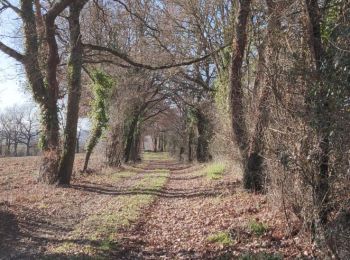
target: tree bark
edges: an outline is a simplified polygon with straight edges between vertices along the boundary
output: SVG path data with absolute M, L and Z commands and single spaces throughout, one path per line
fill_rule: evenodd
M 330 112 L 326 86 L 322 81 L 322 61 L 324 58 L 324 53 L 321 35 L 321 21 L 320 12 L 317 0 L 306 0 L 306 6 L 309 24 L 309 46 L 314 59 L 315 66 L 315 79 L 319 86 L 319 90 L 316 99 L 312 101 L 315 105 L 316 109 L 315 114 L 317 124 L 316 128 L 319 139 L 319 148 L 320 152 L 319 159 L 319 169 L 318 176 L 316 176 L 315 191 L 315 200 L 319 221 L 322 226 L 326 225 L 328 221 L 328 215 L 330 210 L 328 205 L 329 197 L 329 163 L 330 143 L 329 139 L 330 133 L 330 120 L 329 116 Z
M 131 158 L 133 145 L 134 145 L 136 135 L 137 127 L 137 126 L 139 119 L 138 115 L 134 115 L 134 117 L 130 125 L 129 131 L 128 131 L 126 143 L 124 156 L 126 157 L 124 158 L 125 162 L 128 162 Z
M 108 166 L 113 167 L 118 167 L 121 165 L 123 154 L 123 139 L 122 141 L 124 126 L 119 123 L 117 123 L 117 124 L 113 126 L 109 136 L 108 141 L 106 152 L 107 162 Z
M 17 150 L 18 146 L 18 143 L 16 142 L 15 141 L 13 146 L 14 148 L 14 153 L 13 153 L 16 158 L 18 155 L 18 151 L 17 153 L 18 148 Z
M 207 162 L 210 160 L 211 156 L 209 150 L 209 143 L 212 136 L 212 131 L 210 123 L 206 116 L 203 112 L 198 109 L 196 111 L 197 126 L 198 132 L 197 146 L 197 150 L 196 154 L 198 163 L 199 162 Z
M 157 152 L 157 149 L 158 144 L 157 140 L 158 142 L 157 137 L 156 135 L 154 138 L 154 147 L 153 151 L 156 152 Z
M 244 55 L 245 50 L 247 41 L 247 24 L 250 8 L 251 0 L 241 0 L 240 5 L 239 12 L 236 24 L 236 30 L 235 35 L 232 46 L 233 48 L 233 52 L 231 60 L 230 79 L 230 98 L 231 104 L 232 126 L 233 133 L 240 152 L 242 159 L 244 165 L 247 159 L 248 137 L 248 133 L 244 115 L 243 98 L 244 96 L 241 79 L 241 72 Z M 244 175 L 244 187 L 248 189 L 250 188 L 250 180 L 248 176 Z
M 193 162 L 194 157 L 193 152 L 192 146 L 193 146 L 195 135 L 194 130 L 192 125 L 190 125 L 188 137 L 188 160 L 189 162 Z
M 59 185 L 69 185 L 71 178 L 75 156 L 75 151 L 77 135 L 77 128 L 79 113 L 79 105 L 81 93 L 81 74 L 82 64 L 83 46 L 81 41 L 80 24 L 80 13 L 86 1 L 84 0 L 74 1 L 69 6 L 70 13 L 69 20 L 70 42 L 70 58 L 69 58 L 67 71 L 68 77 L 68 97 L 67 112 L 66 127 L 64 133 L 64 141 L 61 159 L 59 169 Z
M 30 156 L 30 140 L 29 143 L 26 144 L 26 156 Z
M 140 133 L 137 129 L 135 135 L 135 137 L 133 139 L 133 141 L 130 153 L 130 160 L 134 162 L 138 162 L 142 160 L 141 159 L 140 152 L 141 152 L 140 147 Z
M 256 108 L 257 119 L 254 130 L 249 142 L 248 156 L 244 171 L 247 180 L 246 183 L 248 189 L 260 192 L 264 190 L 264 176 L 263 170 L 264 156 L 263 158 L 264 150 L 264 142 L 263 140 L 264 134 L 269 122 L 269 105 L 268 103 L 271 91 L 270 92 L 269 81 L 265 75 L 265 67 L 271 66 L 266 58 L 266 51 L 274 63 L 276 59 L 278 44 L 278 40 L 276 40 L 276 34 L 280 29 L 276 11 L 276 3 L 272 0 L 266 0 L 268 10 L 269 20 L 268 24 L 266 42 L 261 48 L 259 55 L 258 74 L 254 85 L 255 93 L 257 93 L 259 87 L 264 83 L 261 95 L 259 99 L 257 109 Z
M 49 184 L 53 184 L 57 182 L 58 174 L 59 146 L 59 129 L 57 101 L 58 86 L 56 78 L 56 72 L 59 61 L 55 36 L 55 26 L 54 22 L 56 17 L 64 8 L 65 0 L 62 6 L 53 5 L 55 7 L 49 10 L 46 17 L 46 40 L 51 48 L 49 48 L 49 58 L 47 61 L 47 83 L 45 83 L 44 77 L 39 64 L 39 43 L 37 34 L 36 23 L 33 7 L 33 1 L 22 0 L 21 5 L 23 25 L 25 40 L 24 44 L 25 48 L 25 53 L 22 62 L 24 66 L 29 83 L 30 83 L 35 101 L 40 105 L 40 109 L 42 120 L 42 125 L 41 144 L 43 152 L 43 156 L 39 171 L 39 181 Z
M 87 146 L 85 159 L 84 163 L 83 172 L 87 172 L 86 171 L 88 167 L 89 160 L 93 150 L 95 147 L 98 141 L 102 134 L 102 129 L 98 127 L 96 128 L 94 128 L 94 130 L 92 134 L 91 135 L 91 139 L 90 137 L 89 142 Z

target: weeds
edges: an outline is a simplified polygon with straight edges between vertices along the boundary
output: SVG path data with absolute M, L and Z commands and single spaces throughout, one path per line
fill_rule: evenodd
M 255 220 L 251 220 L 253 221 L 250 221 L 248 225 L 251 232 L 255 234 L 256 235 L 260 236 L 264 234 L 264 232 L 265 234 L 268 228 L 267 225 L 264 224 Z
M 205 174 L 208 179 L 214 180 L 221 179 L 225 171 L 225 167 L 224 163 L 219 162 L 215 162 L 210 164 L 204 169 Z
M 222 231 L 215 234 L 213 234 L 208 237 L 208 241 L 212 243 L 215 243 L 227 246 L 232 244 L 233 242 L 233 241 L 230 234 L 227 232 Z

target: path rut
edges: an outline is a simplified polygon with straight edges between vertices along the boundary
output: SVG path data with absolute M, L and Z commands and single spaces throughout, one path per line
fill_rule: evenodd
M 197 165 L 185 165 L 169 161 L 154 161 L 145 169 L 167 169 L 171 171 L 166 185 L 160 193 L 155 201 L 145 212 L 137 224 L 130 230 L 121 233 L 122 249 L 116 256 L 122 259 L 206 259 L 217 257 L 223 249 L 218 247 L 218 251 L 208 247 L 208 236 L 217 229 L 224 228 L 229 223 L 215 223 L 218 214 L 216 202 L 226 196 L 234 193 L 237 185 L 237 180 L 223 180 L 214 182 L 207 179 L 202 170 L 203 166 Z M 230 217 L 228 212 L 227 217 Z

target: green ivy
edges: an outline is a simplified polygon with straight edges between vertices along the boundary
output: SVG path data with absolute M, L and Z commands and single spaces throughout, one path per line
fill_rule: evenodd
M 87 145 L 87 150 L 91 150 L 94 148 L 102 134 L 103 131 L 107 126 L 109 119 L 107 112 L 108 112 L 108 102 L 110 94 L 111 89 L 115 84 L 115 82 L 111 76 L 100 70 L 94 71 L 92 76 L 93 80 L 92 88 L 93 94 L 93 99 L 91 103 L 91 107 L 90 118 L 92 122 L 92 129 L 89 141 Z

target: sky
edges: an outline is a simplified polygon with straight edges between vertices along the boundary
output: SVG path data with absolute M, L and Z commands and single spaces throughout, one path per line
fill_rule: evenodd
M 30 101 L 31 94 L 25 91 L 24 88 L 25 79 L 21 65 L 15 62 L 15 60 L 8 56 L 4 54 L 0 50 L 0 109 L 2 110 L 8 106 L 12 106 L 16 104 L 20 105 Z M 19 33 L 19 26 L 18 19 L 14 13 L 10 11 L 5 11 L 1 13 L 0 20 L 0 40 L 11 47 L 20 47 L 21 41 L 18 37 Z M 10 3 L 17 5 L 18 0 L 14 0 Z
M 20 65 L 16 63 L 13 59 L 4 54 L 0 52 L 0 109 L 2 110 L 7 107 L 12 106 L 16 104 L 20 105 L 31 101 L 31 94 L 24 90 L 24 80 L 23 73 L 21 70 Z

